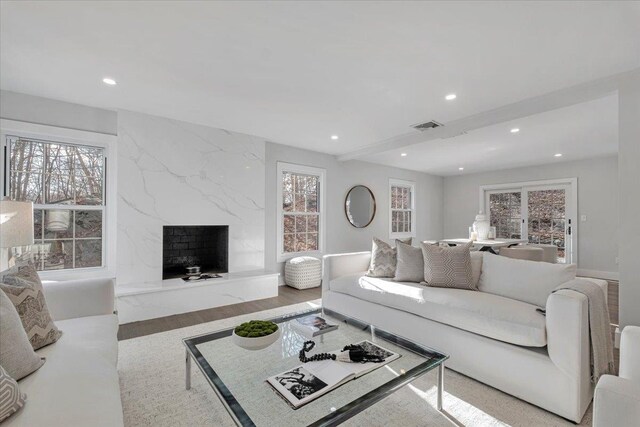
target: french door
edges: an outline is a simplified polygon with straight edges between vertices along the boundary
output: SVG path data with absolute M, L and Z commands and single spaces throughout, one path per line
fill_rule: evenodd
M 575 263 L 577 259 L 577 231 L 575 225 L 576 210 L 574 194 L 574 185 L 570 183 L 542 184 L 537 185 L 533 183 L 528 185 L 501 186 L 497 188 L 484 190 L 484 206 L 489 215 L 491 225 L 496 227 L 496 238 L 505 238 L 526 239 L 529 243 L 542 244 L 552 244 L 558 247 L 558 263 Z

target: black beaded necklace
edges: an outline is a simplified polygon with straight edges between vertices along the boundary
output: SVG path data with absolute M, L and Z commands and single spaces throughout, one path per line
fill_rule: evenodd
M 343 349 L 338 360 L 345 362 L 365 363 L 367 362 L 380 363 L 385 361 L 385 357 L 373 354 L 367 354 L 363 347 L 359 345 L 346 345 Z M 307 358 L 305 353 L 311 351 L 315 346 L 315 341 L 306 341 L 299 353 L 299 360 L 303 363 L 314 361 L 332 360 L 336 360 L 337 356 L 331 353 L 320 353 Z
M 331 360 L 336 360 L 336 355 L 329 353 L 321 353 L 314 355 L 310 357 L 306 357 L 305 353 L 311 351 L 315 345 L 315 341 L 306 341 L 303 346 L 299 353 L 299 360 L 303 363 L 314 361 Z

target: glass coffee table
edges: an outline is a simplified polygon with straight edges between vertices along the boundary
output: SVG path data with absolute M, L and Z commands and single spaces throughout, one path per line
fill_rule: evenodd
M 195 363 L 238 426 L 335 426 L 358 414 L 431 370 L 437 368 L 437 409 L 442 411 L 442 396 L 444 384 L 444 363 L 448 356 L 362 322 L 330 311 L 317 309 L 271 319 L 278 324 L 281 330 L 281 337 L 275 343 L 263 350 L 251 351 L 239 347 L 231 340 L 232 328 L 184 339 L 186 351 L 186 390 L 191 388 L 191 364 Z M 368 340 L 401 355 L 401 357 L 367 374 L 346 383 L 305 405 L 295 410 L 266 382 L 267 378 L 300 365 L 298 356 L 304 342 L 310 339 L 300 333 L 289 324 L 292 319 L 318 313 L 330 323 L 339 324 L 338 329 L 313 338 L 317 345 L 310 354 L 340 350 L 346 345 Z

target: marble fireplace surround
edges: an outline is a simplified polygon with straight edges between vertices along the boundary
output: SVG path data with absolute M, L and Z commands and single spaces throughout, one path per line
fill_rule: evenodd
M 117 294 L 120 323 L 124 323 L 246 301 L 277 296 L 278 274 L 264 270 L 265 236 L 265 186 L 255 184 L 265 182 L 265 142 L 262 138 L 129 111 L 118 111 L 117 226 Z M 228 224 L 228 271 L 222 278 L 186 283 L 180 278 L 163 280 L 163 226 L 176 225 Z
M 176 225 L 224 224 L 229 226 L 229 246 L 228 267 L 229 273 L 242 272 L 264 269 L 265 233 L 265 187 L 255 184 L 265 181 L 265 141 L 261 138 L 139 113 L 118 111 L 118 135 L 117 278 L 118 286 L 130 287 L 162 280 L 163 225 Z

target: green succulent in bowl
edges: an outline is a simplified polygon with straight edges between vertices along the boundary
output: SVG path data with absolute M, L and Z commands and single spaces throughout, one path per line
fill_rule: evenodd
M 277 331 L 278 327 L 276 323 L 268 321 L 253 320 L 248 322 L 244 322 L 235 328 L 235 334 L 241 337 L 250 338 L 255 338 L 270 335 Z

